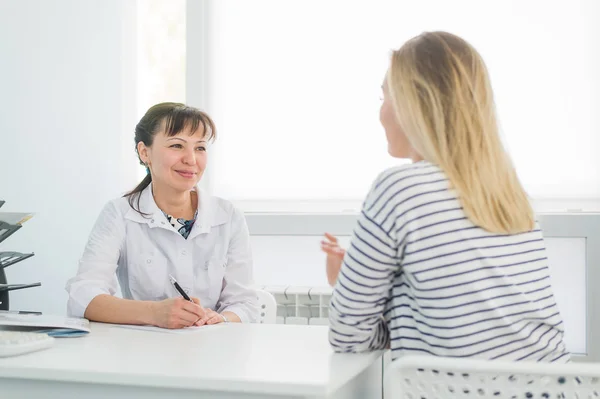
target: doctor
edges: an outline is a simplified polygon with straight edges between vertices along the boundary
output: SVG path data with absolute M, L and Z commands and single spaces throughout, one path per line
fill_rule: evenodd
M 254 322 L 258 313 L 256 294 L 253 288 L 252 263 L 248 230 L 242 213 L 225 200 L 209 195 L 196 187 L 207 165 L 207 143 L 215 138 L 215 127 L 209 116 L 197 109 L 179 103 L 162 103 L 151 107 L 136 126 L 135 139 L 138 157 L 149 173 L 136 188 L 123 197 L 110 201 L 103 209 L 89 237 L 76 276 L 68 281 L 66 288 L 69 294 L 68 313 L 95 321 L 125 324 L 145 324 L 168 328 L 181 328 L 193 325 L 214 324 L 224 322 Z M 170 282 L 169 275 L 173 276 L 194 302 L 184 300 Z M 123 299 L 114 296 L 117 290 L 117 279 L 122 291 Z

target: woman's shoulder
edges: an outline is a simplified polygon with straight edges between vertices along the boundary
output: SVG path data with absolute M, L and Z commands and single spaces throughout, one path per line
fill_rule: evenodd
M 437 165 L 424 161 L 411 164 L 401 165 L 389 168 L 380 173 L 374 181 L 368 194 L 363 207 L 379 214 L 380 208 L 394 208 L 399 205 L 415 201 L 407 201 L 412 198 L 418 198 L 430 192 L 436 192 L 448 188 L 447 177 Z
M 445 179 L 445 175 L 441 169 L 438 166 L 426 161 L 422 161 L 414 163 L 401 165 L 388 168 L 381 172 L 376 178 L 372 185 L 371 191 L 394 188 L 394 186 L 403 187 L 407 185 L 430 181 L 434 180 Z

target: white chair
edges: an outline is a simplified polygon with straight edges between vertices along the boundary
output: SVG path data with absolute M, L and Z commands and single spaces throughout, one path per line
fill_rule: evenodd
M 275 324 L 277 315 L 277 304 L 274 296 L 270 293 L 264 290 L 257 290 L 257 296 L 259 307 L 260 315 L 258 323 L 269 324 Z
M 464 398 L 477 399 L 492 398 L 496 399 L 517 398 L 555 399 L 559 398 L 596 399 L 600 398 L 600 364 L 586 363 L 555 364 L 547 363 L 491 361 L 471 359 L 445 358 L 430 356 L 407 356 L 395 360 L 386 370 L 386 382 L 391 399 L 441 399 Z

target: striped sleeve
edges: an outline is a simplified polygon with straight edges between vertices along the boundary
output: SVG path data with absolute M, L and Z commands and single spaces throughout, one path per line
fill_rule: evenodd
M 393 282 L 395 273 L 399 270 L 397 243 L 383 227 L 377 219 L 373 202 L 379 200 L 377 180 L 365 201 L 334 288 L 329 307 L 329 320 L 330 324 L 329 339 L 332 346 L 337 352 L 359 352 L 386 348 L 389 343 L 389 331 L 383 315 Z

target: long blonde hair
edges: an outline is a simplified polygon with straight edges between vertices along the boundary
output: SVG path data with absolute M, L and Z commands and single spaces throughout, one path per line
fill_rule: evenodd
M 412 39 L 392 54 L 391 63 L 387 78 L 387 82 L 395 112 L 401 127 L 412 146 L 424 159 L 438 165 L 445 172 L 458 195 L 465 213 L 473 223 L 491 232 L 512 234 L 532 230 L 534 225 L 534 214 L 527 195 L 519 181 L 511 161 L 501 142 L 492 91 L 486 66 L 478 52 L 466 41 L 452 34 L 444 32 L 426 32 Z

